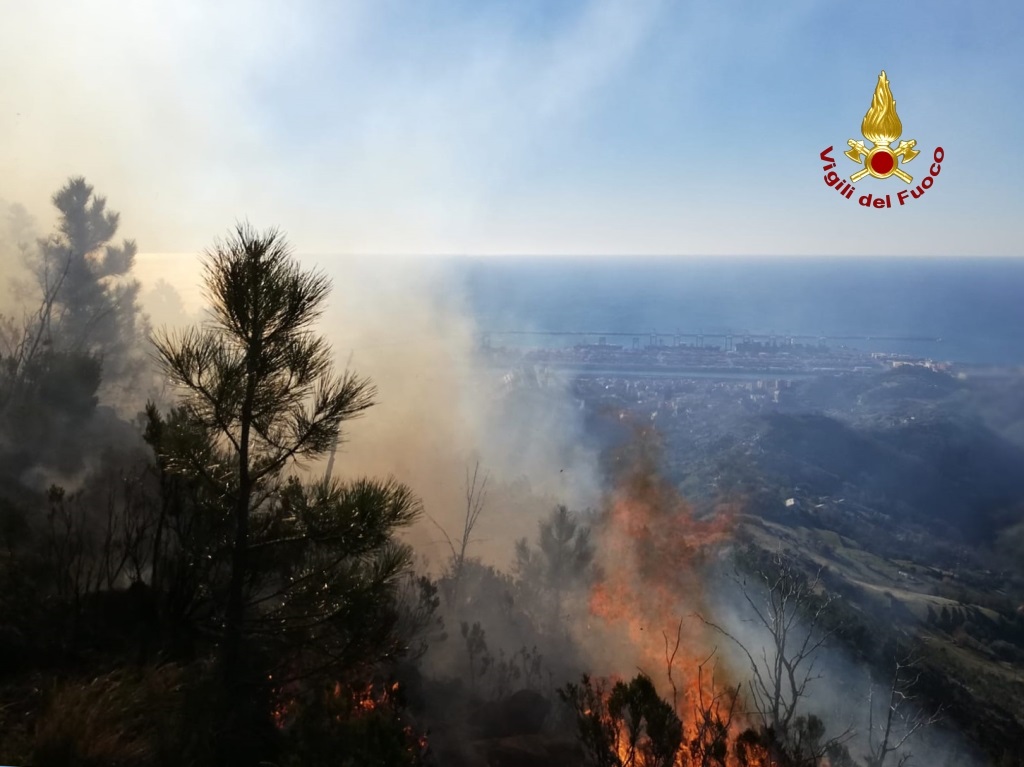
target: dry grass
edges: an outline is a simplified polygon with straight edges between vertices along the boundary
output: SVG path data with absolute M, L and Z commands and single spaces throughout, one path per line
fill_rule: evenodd
M 120 670 L 86 680 L 74 679 L 56 683 L 28 738 L 30 762 L 34 767 L 73 765 L 80 767 L 139 767 L 158 764 L 165 746 L 173 742 L 179 730 L 183 696 L 183 673 L 178 666 L 167 665 L 143 670 Z

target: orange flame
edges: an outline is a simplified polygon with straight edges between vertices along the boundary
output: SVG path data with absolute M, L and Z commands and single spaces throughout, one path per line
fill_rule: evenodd
M 288 727 L 292 720 L 297 708 L 297 700 L 293 698 L 289 698 L 276 703 L 273 707 L 271 713 L 271 719 L 276 729 L 282 730 Z
M 638 439 L 616 491 L 611 495 L 598 530 L 601 576 L 591 589 L 589 604 L 591 615 L 602 619 L 608 628 L 625 634 L 616 664 L 620 670 L 640 668 L 658 685 L 660 695 L 672 703 L 683 726 L 684 744 L 677 757 L 677 766 L 702 763 L 691 759 L 709 736 L 711 715 L 721 713 L 733 738 L 750 723 L 741 721 L 737 686 L 731 682 L 730 672 L 719 665 L 719 678 L 705 668 L 717 649 L 703 623 L 689 618 L 694 614 L 709 615 L 702 565 L 732 538 L 733 508 L 720 506 L 712 517 L 702 520 L 657 469 L 660 447 L 654 430 L 646 429 L 638 433 Z M 625 732 L 619 732 L 619 759 L 624 765 L 638 757 L 630 753 Z M 749 751 L 745 763 L 751 767 L 769 763 Z M 740 764 L 731 753 L 727 765 Z
M 862 133 L 868 140 L 877 145 L 887 146 L 898 138 L 902 132 L 902 125 L 896 111 L 896 103 L 890 89 L 888 80 L 883 69 L 880 75 L 873 97 L 872 104 L 862 122 Z
M 344 684 L 337 680 L 330 689 L 323 691 L 332 719 L 339 724 L 369 715 L 373 712 L 387 708 L 397 715 L 400 708 L 398 701 L 400 687 L 398 681 L 387 685 L 371 682 L 362 686 Z M 293 684 L 273 689 L 279 700 L 274 706 L 271 713 L 273 723 L 278 730 L 285 730 L 296 720 L 300 710 L 297 686 Z M 419 732 L 411 725 L 406 725 L 401 729 L 405 736 L 406 750 L 413 756 L 421 757 L 428 751 L 429 745 L 426 733 Z

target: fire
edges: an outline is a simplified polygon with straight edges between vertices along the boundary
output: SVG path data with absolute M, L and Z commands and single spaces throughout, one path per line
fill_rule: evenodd
M 331 695 L 335 703 L 344 703 L 346 696 L 350 705 L 341 705 L 342 711 L 335 716 L 336 720 L 340 722 L 347 719 L 388 707 L 393 707 L 397 704 L 396 697 L 400 689 L 399 682 L 388 684 L 371 682 L 361 686 L 347 687 L 340 682 L 335 682 Z
M 365 684 L 347 684 L 336 680 L 329 688 L 320 692 L 320 700 L 324 705 L 323 712 L 339 726 L 377 713 L 396 717 L 400 724 L 406 718 L 402 711 L 399 683 L 370 682 Z M 285 730 L 302 715 L 300 701 L 297 691 L 291 686 L 286 696 L 283 689 L 276 690 L 281 699 L 272 710 L 272 719 L 278 730 Z M 428 751 L 429 745 L 426 733 L 419 732 L 413 725 L 406 724 L 401 728 L 405 738 L 405 747 L 411 755 L 421 757 Z
M 269 675 L 266 680 L 271 683 L 272 704 L 271 709 L 271 720 L 276 729 L 285 730 L 291 725 L 297 714 L 299 708 L 298 691 L 298 685 L 293 682 L 280 683 L 275 681 L 273 675 Z
M 690 617 L 694 614 L 709 615 L 702 565 L 732 536 L 734 516 L 730 507 L 719 508 L 711 518 L 701 519 L 658 470 L 659 444 L 652 430 L 641 432 L 616 490 L 610 497 L 598 531 L 601 576 L 590 590 L 589 613 L 622 638 L 615 662 L 619 670 L 639 668 L 656 686 L 682 724 L 682 743 L 673 761 L 674 766 L 711 765 L 766 767 L 770 762 L 750 750 L 741 763 L 728 746 L 749 723 L 741 720 L 740 688 L 719 662 L 712 639 L 703 623 Z M 613 734 L 620 763 L 625 766 L 643 763 L 621 722 L 616 726 L 607 718 L 608 692 L 601 694 L 603 726 L 620 729 Z
M 626 652 L 632 647 L 637 657 L 623 658 L 625 668 L 641 667 L 654 679 L 670 665 L 674 670 L 695 669 L 713 650 L 705 631 L 696 621 L 679 619 L 694 613 L 707 614 L 701 565 L 721 543 L 729 541 L 733 527 L 731 510 L 724 508 L 709 520 L 697 519 L 692 508 L 656 470 L 660 450 L 653 432 L 640 433 L 638 449 L 610 500 L 599 530 L 601 577 L 593 586 L 589 599 L 590 612 L 612 626 L 623 628 L 627 635 Z M 697 692 L 692 679 L 684 690 L 677 689 L 677 708 L 687 701 L 678 699 Z
M 896 103 L 890 89 L 888 80 L 884 71 L 882 71 L 875 89 L 871 105 L 862 122 L 862 133 L 868 140 L 877 145 L 887 146 L 898 138 L 902 132 L 902 124 L 896 112 Z
M 293 698 L 282 700 L 274 705 L 271 712 L 271 719 L 276 729 L 283 730 L 291 723 L 297 707 L 297 700 Z
M 353 690 L 351 694 L 354 710 L 358 712 L 371 712 L 387 702 L 387 690 L 382 691 L 379 695 L 372 684 L 368 684 L 364 689 L 359 689 Z M 341 693 L 341 687 L 340 683 L 335 683 L 335 697 L 340 697 Z

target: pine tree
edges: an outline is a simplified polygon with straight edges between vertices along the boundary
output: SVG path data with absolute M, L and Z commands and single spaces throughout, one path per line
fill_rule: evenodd
M 185 392 L 184 406 L 192 422 L 207 432 L 220 453 L 220 460 L 172 453 L 161 460 L 210 483 L 229 520 L 226 596 L 222 600 L 221 660 L 226 689 L 227 732 L 222 755 L 225 763 L 244 763 L 251 739 L 261 681 L 331 669 L 339 674 L 402 650 L 395 636 L 394 591 L 411 561 L 410 550 L 392 539 L 392 531 L 414 520 L 420 506 L 408 489 L 392 480 L 324 481 L 306 485 L 284 471 L 295 462 L 323 456 L 336 443 L 343 422 L 361 414 L 373 404 L 374 389 L 369 382 L 350 373 L 335 375 L 327 342 L 312 331 L 330 287 L 323 274 L 302 271 L 277 229 L 261 233 L 244 223 L 206 254 L 205 279 L 212 320 L 204 327 L 157 335 L 155 344 L 164 373 Z M 226 466 L 226 472 L 210 473 L 210 466 Z
M 106 198 L 97 195 L 83 177 L 71 179 L 53 195 L 52 201 L 59 214 L 56 233 L 38 243 L 38 252 L 29 260 L 40 292 L 49 300 L 39 318 L 42 342 L 57 352 L 96 357 L 102 364 L 104 382 L 110 386 L 132 386 L 145 364 L 144 342 L 148 331 L 148 324 L 137 301 L 141 284 L 130 276 L 138 249 L 134 240 L 124 240 L 119 246 L 112 243 L 119 226 L 120 215 L 106 208 Z
M 564 505 L 558 505 L 545 520 L 539 522 L 537 549 L 532 548 L 524 537 L 516 543 L 516 570 L 521 584 L 535 599 L 544 596 L 549 600 L 549 609 L 545 618 L 550 628 L 554 629 L 564 624 L 562 612 L 564 595 L 568 589 L 586 577 L 593 562 L 595 551 L 590 538 L 590 528 L 580 523 L 574 514 Z

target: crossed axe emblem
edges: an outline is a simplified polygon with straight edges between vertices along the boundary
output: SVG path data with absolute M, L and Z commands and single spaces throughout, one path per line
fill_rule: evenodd
M 869 150 L 865 145 L 865 141 L 849 139 L 848 144 L 851 148 L 843 153 L 851 160 L 859 164 L 865 164 L 864 168 L 850 176 L 851 182 L 855 183 L 869 174 L 877 178 L 882 179 L 895 175 L 907 184 L 911 183 L 914 178 L 899 168 L 899 161 L 902 156 L 904 164 L 911 161 L 921 152 L 914 149 L 917 140 L 901 141 L 894 152 L 886 143 L 879 143 Z

